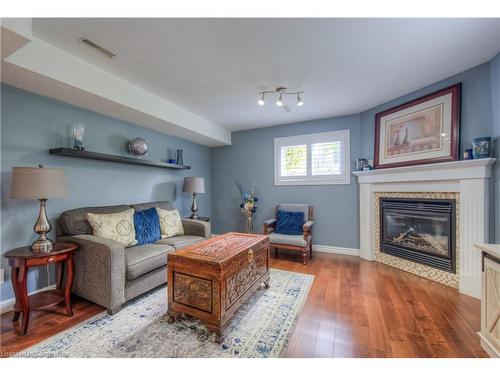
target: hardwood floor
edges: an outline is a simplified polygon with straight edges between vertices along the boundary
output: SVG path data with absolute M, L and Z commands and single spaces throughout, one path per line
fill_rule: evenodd
M 302 265 L 297 254 L 280 253 L 280 259 L 272 259 L 271 267 L 285 270 L 313 274 L 315 279 L 302 313 L 286 353 L 287 357 L 487 357 L 480 346 L 477 332 L 480 327 L 480 300 L 460 294 L 454 289 L 375 262 L 367 262 L 355 257 L 317 253 L 307 266 Z M 73 305 L 74 316 L 70 318 L 59 315 L 36 312 L 31 315 L 28 336 L 18 337 L 12 327 L 12 312 L 1 315 L 1 336 L 0 349 L 3 357 L 24 349 L 64 330 L 102 311 L 101 307 L 79 298 Z

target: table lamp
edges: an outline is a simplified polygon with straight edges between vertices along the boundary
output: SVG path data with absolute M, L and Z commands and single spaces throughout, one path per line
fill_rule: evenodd
M 191 219 L 199 219 L 199 216 L 197 214 L 198 209 L 196 201 L 196 194 L 201 192 L 201 194 L 205 193 L 204 184 L 204 179 L 200 177 L 184 177 L 183 186 L 182 192 L 186 192 L 193 193 L 193 198 L 191 210 L 192 212 Z
M 48 198 L 65 197 L 66 193 L 64 169 L 46 168 L 42 165 L 38 167 L 13 167 L 12 171 L 11 198 L 30 199 L 38 199 L 40 204 L 39 215 L 34 227 L 34 231 L 39 234 L 39 238 L 31 245 L 31 251 L 38 253 L 43 253 L 50 252 L 53 246 L 53 242 L 45 236 L 51 229 L 51 225 L 46 214 L 46 202 Z

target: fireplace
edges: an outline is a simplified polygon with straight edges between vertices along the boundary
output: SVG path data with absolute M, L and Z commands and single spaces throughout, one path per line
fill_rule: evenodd
M 398 198 L 392 198 L 380 197 L 380 251 L 395 256 L 449 272 L 455 273 L 455 200 L 448 199 Z

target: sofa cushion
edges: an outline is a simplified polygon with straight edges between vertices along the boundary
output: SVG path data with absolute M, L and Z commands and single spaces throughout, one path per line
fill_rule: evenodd
M 182 235 L 184 236 L 169 237 L 171 238 L 162 239 L 156 242 L 158 244 L 166 244 L 172 246 L 177 250 L 181 249 L 181 248 L 189 246 L 199 242 L 205 240 L 205 238 L 200 236 L 186 235 Z
M 299 235 L 303 233 L 304 216 L 304 212 L 290 212 L 278 210 L 276 215 L 276 219 L 275 232 L 279 234 L 295 235 Z
M 62 213 L 58 220 L 58 224 L 61 234 L 68 236 L 79 235 L 92 235 L 92 228 L 87 219 L 87 213 L 103 214 L 107 214 L 123 212 L 131 207 L 127 205 L 119 205 L 117 206 L 85 207 L 66 211 Z
M 269 236 L 269 240 L 271 244 L 280 244 L 304 247 L 307 245 L 307 242 L 304 240 L 303 235 L 289 235 L 283 234 L 271 233 Z
M 140 245 L 154 243 L 161 238 L 160 224 L 158 215 L 155 208 L 150 208 L 150 209 L 139 211 L 134 213 L 134 223 L 136 235 L 137 244 Z
M 157 207 L 166 210 L 170 210 L 174 209 L 170 201 L 157 201 L 155 202 L 151 202 L 135 204 L 130 205 L 130 207 L 134 208 L 136 211 L 140 211 L 149 209 L 150 208 Z
M 94 236 L 96 236 L 114 240 L 119 242 L 126 246 L 132 246 L 137 244 L 134 222 L 134 209 L 129 209 L 125 211 L 111 214 L 103 214 L 87 213 L 87 219 L 92 227 Z
M 171 210 L 165 210 L 160 208 L 156 208 L 160 223 L 161 237 L 163 239 L 172 237 L 176 236 L 180 236 L 184 235 L 184 231 L 181 217 L 177 209 Z
M 304 214 L 304 221 L 307 221 L 312 220 L 312 217 L 309 217 L 309 205 L 305 204 L 285 203 L 278 205 L 278 209 L 282 211 L 291 212 L 303 212 Z
M 173 247 L 166 244 L 147 244 L 145 245 L 140 245 L 131 247 L 126 250 L 126 276 L 128 280 L 132 280 L 138 277 L 158 268 L 166 266 L 167 262 L 167 254 L 175 250 Z

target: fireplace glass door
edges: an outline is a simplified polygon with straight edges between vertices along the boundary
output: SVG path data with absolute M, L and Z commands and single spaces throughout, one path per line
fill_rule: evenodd
M 393 255 L 452 272 L 455 272 L 455 200 L 419 199 L 407 199 L 381 198 L 381 251 Z

